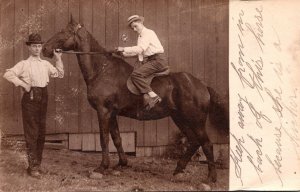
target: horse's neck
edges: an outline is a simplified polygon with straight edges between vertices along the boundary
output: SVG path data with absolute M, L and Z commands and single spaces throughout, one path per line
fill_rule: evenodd
M 78 63 L 79 63 L 81 71 L 85 80 L 87 84 L 92 79 L 93 79 L 97 72 L 98 72 L 97 69 L 103 65 L 103 62 L 100 62 L 104 59 L 99 59 L 101 56 L 101 58 L 106 56 L 103 54 L 96 55 L 84 54 L 77 54 Z M 100 46 L 92 36 L 88 33 L 87 32 L 87 37 L 85 38 L 81 41 L 77 51 L 84 52 L 101 52 L 105 53 L 105 49 Z M 98 66 L 95 68 L 96 64 Z
M 97 52 L 106 53 L 104 54 L 98 54 L 94 55 L 84 54 L 77 54 L 78 63 L 79 63 L 84 79 L 87 85 L 93 78 L 94 80 L 96 76 L 103 75 L 104 70 L 101 70 L 105 68 L 106 68 L 108 63 L 112 63 L 110 64 L 114 65 L 109 67 L 119 68 L 125 68 L 122 70 L 112 70 L 116 73 L 120 71 L 122 71 L 128 73 L 132 70 L 132 68 L 129 64 L 122 60 L 119 60 L 119 63 L 115 66 L 114 63 L 109 61 L 109 60 L 113 60 L 116 58 L 113 58 L 110 54 L 105 52 L 105 49 L 101 47 L 95 39 L 88 33 L 86 38 L 80 43 L 80 47 L 78 47 L 78 51 L 87 52 Z M 113 74 L 113 76 L 117 76 L 122 74 Z M 125 76 L 129 74 L 124 74 Z

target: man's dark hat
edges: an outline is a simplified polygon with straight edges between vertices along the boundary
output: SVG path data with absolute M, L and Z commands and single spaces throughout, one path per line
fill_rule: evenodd
M 40 35 L 36 33 L 33 33 L 29 35 L 28 40 L 27 42 L 26 40 L 26 45 L 37 44 L 43 44 L 44 42 L 42 40 Z

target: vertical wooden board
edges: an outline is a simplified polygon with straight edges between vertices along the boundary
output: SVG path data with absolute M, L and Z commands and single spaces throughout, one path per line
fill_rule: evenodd
M 192 73 L 193 69 L 192 62 L 192 41 L 191 36 L 192 38 L 191 19 L 192 21 L 191 14 L 191 1 L 189 0 L 181 0 L 183 1 L 178 1 L 179 7 L 179 34 L 180 38 L 178 40 L 179 45 L 181 45 L 179 49 L 175 51 L 177 52 L 176 53 L 180 55 L 180 59 L 178 65 L 178 70 L 180 71 Z
M 144 23 L 146 27 L 155 31 L 156 31 L 157 27 L 157 12 L 156 7 L 157 9 L 156 3 L 157 5 L 158 1 L 144 1 L 144 15 L 145 19 Z
M 92 11 L 93 17 L 92 22 L 93 20 L 92 27 L 92 34 L 93 36 L 97 41 L 100 45 L 100 46 L 104 47 L 105 45 L 105 2 L 104 0 L 98 1 L 100 0 L 93 0 L 93 6 Z M 97 116 L 97 112 L 94 110 L 92 110 L 92 132 L 94 133 L 99 132 L 99 125 Z
M 105 1 L 103 0 L 93 0 L 93 11 L 92 9 L 93 15 L 93 23 L 92 29 L 93 35 L 97 41 L 102 47 L 105 46 Z
M 106 31 L 105 32 L 105 47 L 109 50 L 113 49 L 118 46 L 119 41 L 118 38 L 119 40 L 118 34 L 119 36 L 119 26 L 118 28 L 119 20 L 118 14 L 119 8 L 119 2 L 116 0 L 106 0 L 106 5 L 105 3 L 106 12 L 105 10 L 106 15 L 105 26 Z
M 55 32 L 55 12 L 50 10 L 54 10 L 56 2 L 56 0 L 46 0 L 42 1 L 40 6 L 38 6 L 37 2 L 32 2 L 32 0 L 29 0 L 29 6 L 31 5 L 36 7 L 36 9 L 29 9 L 29 20 L 34 20 L 38 18 L 38 14 L 37 10 L 42 6 L 49 10 L 50 11 L 45 14 L 41 15 L 42 25 L 41 31 L 41 35 L 44 40 L 47 40 L 52 37 Z M 55 133 L 55 126 L 57 118 L 56 117 L 55 90 L 55 81 L 54 79 L 50 79 L 50 81 L 48 85 L 48 104 L 47 113 L 46 132 L 47 134 L 54 133 Z M 52 64 L 54 64 L 54 60 L 47 58 L 42 58 L 47 60 Z
M 82 134 L 69 134 L 69 149 L 72 150 L 81 150 L 82 148 Z
M 169 66 L 171 67 L 172 71 L 177 72 L 179 71 L 179 62 L 181 55 L 179 50 L 182 49 L 182 45 L 179 44 L 180 38 L 181 38 L 180 33 L 180 17 L 178 4 L 182 1 L 176 0 L 169 0 L 168 3 L 168 17 L 169 29 L 168 33 L 169 39 L 168 43 L 169 51 L 168 56 L 169 54 Z
M 25 43 L 25 39 L 27 39 L 28 35 L 28 29 L 26 26 L 28 15 L 28 0 L 23 0 L 25 1 L 15 1 L 15 32 L 14 37 L 15 35 L 14 45 L 15 49 L 14 50 L 14 63 L 16 63 L 28 57 L 28 49 Z M 21 88 L 19 87 L 15 87 L 14 90 L 15 109 L 14 110 L 16 114 L 17 118 L 17 124 L 16 129 L 18 134 L 23 134 L 22 114 L 21 109 L 21 100 L 23 93 Z
M 2 107 L 4 103 L 4 94 L 5 93 L 1 92 L 2 89 L 0 88 L 0 137 L 1 139 L 4 135 L 3 130 L 3 116 L 4 112 Z M 1 72 L 2 71 L 6 70 L 1 67 L 2 65 L 2 60 L 1 58 L 3 57 L 2 52 L 3 52 L 3 48 L 1 46 L 0 49 L 0 73 L 2 77 L 4 72 Z M 2 21 L 1 16 L 2 8 L 3 6 L 1 1 L 0 6 L 0 11 L 1 9 L 0 16 L 0 34 L 2 31 Z M 4 80 L 0 80 L 0 82 L 1 86 L 2 84 L 1 82 Z M 0 140 L 0 145 L 1 145 L 1 141 Z M 0 147 L 1 150 L 1 146 Z
M 206 41 L 205 47 L 206 45 L 205 53 L 206 57 L 205 58 L 205 82 L 210 86 L 214 88 L 216 87 L 216 22 L 215 18 L 216 4 L 216 0 L 205 0 L 204 3 L 205 8 L 203 13 L 205 14 L 206 21 L 205 25 L 207 26 L 206 31 Z
M 136 145 L 139 146 L 143 146 L 144 144 L 144 123 L 143 121 L 133 120 L 132 119 L 132 123 L 131 125 L 134 132 L 135 130 L 136 134 Z
M 203 16 L 203 14 L 205 7 L 203 4 L 203 1 L 197 0 L 192 0 L 192 24 L 191 22 L 192 28 L 192 54 L 193 74 L 194 76 L 203 81 L 205 80 L 205 73 L 204 75 L 205 69 L 205 31 L 203 30 L 206 26 L 205 20 Z
M 157 140 L 156 122 L 157 121 L 145 121 L 144 128 L 144 146 L 156 146 Z
M 95 134 L 93 133 L 88 133 L 86 134 L 82 134 L 82 151 L 96 151 L 96 147 Z
M 136 136 L 136 133 L 134 132 L 128 132 L 121 134 L 122 140 L 122 145 L 124 149 L 125 152 L 136 152 L 136 138 L 135 140 Z
M 92 132 L 92 108 L 89 104 L 87 98 L 87 88 L 85 82 L 82 78 L 79 83 L 79 90 L 80 88 L 79 97 L 79 105 L 80 117 L 79 132 L 82 133 L 87 133 Z M 92 30 L 92 0 L 88 0 L 88 1 L 84 0 L 80 0 L 80 21 L 91 34 Z M 85 56 L 89 57 L 92 55 L 87 55 Z
M 93 135 L 95 135 L 95 151 L 102 151 L 100 140 L 100 135 L 101 134 L 97 133 Z
M 124 132 L 127 131 L 131 131 L 132 129 L 132 125 L 131 127 L 132 120 L 130 118 L 124 117 L 119 116 L 118 118 L 118 122 L 119 130 Z
M 144 157 L 145 156 L 145 152 L 144 147 L 136 147 L 136 157 Z
M 169 122 L 169 126 L 168 137 L 168 144 L 173 144 L 175 140 L 176 136 L 180 131 L 178 127 L 176 125 L 172 119 L 173 118 L 168 118 Z
M 170 0 L 169 3 L 169 56 L 170 60 L 169 62 L 172 69 L 174 68 L 174 71 L 179 71 L 192 72 L 192 52 L 191 45 L 191 1 L 177 0 Z
M 7 130 L 8 130 L 5 124 L 4 123 L 4 118 L 5 110 L 3 106 L 4 106 L 5 100 L 5 98 L 9 95 L 5 94 L 4 94 L 0 92 L 0 133 L 2 137 L 6 134 L 7 134 Z M 1 57 L 1 52 L 0 55 Z
M 56 110 L 55 114 L 56 126 L 55 132 L 58 133 L 64 133 L 68 131 L 68 118 L 67 107 L 69 98 L 68 97 L 68 80 L 69 76 L 68 70 L 69 72 L 68 62 L 68 58 L 63 55 L 62 60 L 64 64 L 64 69 L 66 73 L 62 79 L 58 78 L 55 79 L 55 98 Z M 65 28 L 68 23 L 69 16 L 68 15 L 68 2 L 66 1 L 60 0 L 56 0 L 56 5 L 58 5 L 58 10 L 57 8 L 55 12 L 55 33 L 60 31 Z
M 229 53 L 229 4 L 228 0 L 223 0 L 221 1 L 217 1 L 217 4 L 216 9 L 217 7 L 216 16 L 216 26 L 217 42 L 216 47 L 217 55 L 216 59 L 217 59 L 216 65 L 217 63 L 216 74 L 217 72 L 216 78 L 217 76 L 216 83 L 217 83 L 216 87 L 218 91 L 222 96 L 226 96 L 228 94 L 229 90 L 229 71 L 228 73 L 229 63 L 228 59 Z
M 153 155 L 153 147 L 144 147 L 144 155 L 145 157 L 149 157 Z
M 64 55 L 67 57 L 68 63 L 68 70 L 69 75 L 68 80 L 69 80 L 68 85 L 68 92 L 69 90 L 68 99 L 68 105 L 67 109 L 69 117 L 69 123 L 68 132 L 73 133 L 75 133 L 79 132 L 80 117 L 79 98 L 80 91 L 79 82 L 83 80 L 82 75 L 80 71 L 76 56 L 74 55 Z M 69 0 L 69 18 L 71 14 L 77 22 L 79 22 L 79 0 Z
M 159 149 L 159 154 L 160 156 L 164 156 L 167 150 L 167 146 L 160 146 Z
M 135 6 L 136 14 L 140 15 L 144 15 L 144 0 L 135 0 Z
M 155 10 L 156 8 L 155 16 L 156 22 L 155 31 L 164 49 L 164 53 L 166 57 L 167 61 L 168 59 L 168 4 L 167 0 L 155 0 Z
M 99 123 L 97 113 L 97 111 L 93 109 L 92 110 L 91 122 L 92 120 L 91 124 L 92 123 L 91 127 L 92 125 L 92 131 L 90 132 L 95 133 L 99 133 L 100 129 L 99 128 Z
M 168 122 L 168 118 L 163 118 L 165 119 L 158 120 L 157 123 L 157 146 L 164 145 L 168 145 L 169 129 L 168 130 L 169 125 Z
M 39 33 L 40 32 L 42 31 L 42 26 L 43 28 L 42 22 L 42 18 L 44 14 L 44 11 L 42 5 L 42 1 L 40 0 L 29 0 L 29 6 L 28 4 L 29 12 L 29 18 L 30 22 L 28 26 L 29 26 L 29 34 L 35 32 Z
M 153 146 L 152 152 L 152 156 L 160 156 L 160 146 L 155 146 L 154 148 Z
M 2 42 L 1 48 L 1 56 L 0 61 L 1 67 L 1 71 L 5 72 L 5 70 L 12 67 L 16 64 L 14 58 L 14 18 L 14 8 L 15 6 L 14 1 L 8 0 L 3 0 L 1 8 L 1 36 L 5 38 L 1 39 Z M 13 134 L 19 130 L 15 128 L 18 124 L 16 122 L 16 118 L 17 118 L 16 114 L 14 110 L 15 103 L 14 96 L 14 85 L 6 80 L 0 77 L 1 88 L 0 89 L 1 96 L 3 100 L 2 106 L 0 106 L 3 109 L 0 111 L 3 111 L 1 115 L 2 117 L 2 121 L 1 130 L 6 134 Z M 0 75 L 3 76 L 3 74 Z

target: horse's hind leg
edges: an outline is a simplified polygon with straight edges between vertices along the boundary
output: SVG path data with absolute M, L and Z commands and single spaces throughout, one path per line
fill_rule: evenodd
M 178 162 L 176 168 L 174 172 L 174 175 L 183 171 L 183 170 L 186 166 L 198 148 L 201 146 L 206 157 L 208 162 L 208 175 L 207 182 L 216 182 L 216 177 L 217 177 L 215 165 L 214 160 L 213 150 L 213 146 L 210 141 L 206 132 L 205 127 L 205 118 L 201 120 L 199 119 L 196 123 L 192 123 L 187 121 L 183 119 L 183 116 L 175 115 L 177 116 L 172 116 L 172 118 L 175 123 L 179 128 L 187 137 L 189 141 L 190 145 L 187 150 Z
M 216 182 L 217 176 L 214 159 L 213 148 L 213 144 L 211 143 L 209 138 L 206 132 L 205 125 L 205 120 L 203 120 L 202 123 L 195 123 L 196 126 L 192 126 L 193 130 L 197 136 L 199 141 L 200 141 L 202 149 L 207 159 L 208 165 L 208 175 L 207 182 Z
M 206 142 L 202 144 L 202 149 L 207 159 L 208 163 L 208 175 L 207 182 L 216 182 L 217 178 L 217 175 L 214 160 L 213 148 L 213 144 L 208 140 Z
M 173 115 L 172 118 L 174 122 L 183 133 L 183 134 L 187 136 L 189 144 L 189 145 L 186 151 L 181 157 L 177 164 L 177 166 L 173 174 L 174 175 L 179 174 L 177 173 L 182 173 L 183 171 L 186 167 L 191 158 L 200 146 L 200 143 L 197 138 L 194 132 L 193 131 L 184 121 L 179 115 Z
M 119 161 L 118 166 L 127 166 L 127 159 L 122 146 L 122 139 L 121 139 L 119 130 L 117 121 L 116 116 L 112 116 L 109 122 L 110 132 L 112 139 L 117 150 L 119 157 Z

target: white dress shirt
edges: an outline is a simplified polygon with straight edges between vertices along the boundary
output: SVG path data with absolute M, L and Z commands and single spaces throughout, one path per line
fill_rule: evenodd
M 160 53 L 164 53 L 164 51 L 163 47 L 156 34 L 154 31 L 149 29 L 145 27 L 144 26 L 141 32 L 138 37 L 137 44 L 137 46 L 128 47 L 124 47 L 124 53 L 123 51 L 124 56 L 133 56 L 138 55 L 139 60 L 142 61 L 143 61 L 143 57 L 145 57 Z
M 31 56 L 27 59 L 19 62 L 13 67 L 9 69 L 7 69 L 5 75 L 4 73 L 4 78 L 11 82 L 16 86 L 20 86 L 22 83 L 22 81 L 25 82 L 33 87 L 44 87 L 48 85 L 49 81 L 49 76 L 54 78 L 58 77 L 59 78 L 63 78 L 64 74 L 64 72 L 63 65 L 61 60 L 56 61 L 56 67 L 55 67 L 46 60 L 42 60 L 42 59 L 38 57 L 33 57 Z

